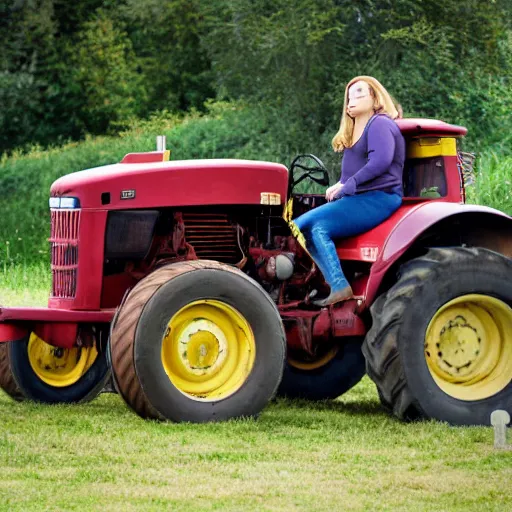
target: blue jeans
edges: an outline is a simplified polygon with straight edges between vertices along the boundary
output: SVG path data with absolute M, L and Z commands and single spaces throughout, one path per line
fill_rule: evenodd
M 342 271 L 340 262 L 335 248 L 334 239 L 358 235 L 377 226 L 393 214 L 401 206 L 402 198 L 397 194 L 391 194 L 381 191 L 372 191 L 350 196 L 346 196 L 313 209 L 293 220 L 306 239 L 307 248 L 331 289 L 331 293 L 350 286 Z

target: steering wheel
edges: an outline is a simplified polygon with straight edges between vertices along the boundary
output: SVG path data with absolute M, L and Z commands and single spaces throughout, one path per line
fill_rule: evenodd
M 329 178 L 327 169 L 321 160 L 313 154 L 302 154 L 295 157 L 290 166 L 289 196 L 296 185 L 306 179 L 309 179 L 323 186 L 329 185 Z

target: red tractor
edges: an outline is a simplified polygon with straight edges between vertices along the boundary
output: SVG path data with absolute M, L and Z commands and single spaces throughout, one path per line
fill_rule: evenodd
M 112 374 L 116 388 L 128 405 L 143 418 L 198 422 L 256 416 L 275 394 L 313 399 L 332 399 L 352 388 L 367 371 L 375 383 L 383 406 L 401 419 L 433 418 L 455 424 L 489 424 L 491 412 L 500 408 L 512 413 L 512 219 L 503 213 L 483 206 L 465 205 L 463 170 L 456 143 L 467 129 L 433 120 L 405 119 L 397 121 L 407 142 L 403 205 L 389 220 L 362 235 L 338 241 L 337 250 L 356 297 L 323 309 L 309 303 L 313 292 L 329 292 L 322 276 L 293 233 L 292 213 L 298 215 L 325 202 L 324 194 L 296 194 L 293 187 L 307 178 L 327 186 L 328 174 L 321 162 L 310 154 L 297 157 L 289 169 L 277 163 L 236 160 L 168 161 L 168 151 L 127 154 L 120 163 L 78 172 L 59 178 L 50 189 L 52 288 L 47 308 L 2 308 L 0 312 L 0 386 L 12 397 L 50 403 L 84 401 L 98 395 Z

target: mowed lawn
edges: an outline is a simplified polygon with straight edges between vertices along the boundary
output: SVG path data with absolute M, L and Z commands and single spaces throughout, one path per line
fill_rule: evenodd
M 374 385 L 366 377 L 359 385 L 336 401 L 316 403 L 278 399 L 266 408 L 259 419 L 202 425 L 161 423 L 142 420 L 129 410 L 117 395 L 104 394 L 89 404 L 74 406 L 49 406 L 27 403 L 15 403 L 0 391 L 0 510 L 165 510 L 188 511 L 206 510 L 259 511 L 288 510 L 497 511 L 512 511 L 512 452 L 494 451 L 492 429 L 482 427 L 456 428 L 435 422 L 402 424 L 381 411 Z M 49 280 L 44 274 L 17 269 L 0 275 L 0 303 L 43 305 Z

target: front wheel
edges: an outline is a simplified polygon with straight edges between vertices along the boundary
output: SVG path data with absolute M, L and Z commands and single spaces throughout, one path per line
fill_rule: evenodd
M 4 391 L 16 400 L 27 399 L 44 403 L 68 403 L 83 402 L 91 400 L 99 394 L 110 376 L 110 372 L 107 362 L 105 350 L 95 344 L 89 347 L 75 347 L 68 349 L 59 348 L 48 344 L 32 332 L 30 335 L 20 340 L 0 344 L 0 385 Z
M 205 422 L 257 416 L 274 395 L 282 375 L 286 348 L 284 328 L 276 307 L 263 289 L 240 270 L 212 261 L 203 260 L 176 263 L 159 269 L 148 275 L 133 288 L 122 305 L 112 327 L 110 342 L 110 354 L 116 387 L 127 404 L 141 417 L 180 422 Z
M 486 249 L 447 248 L 430 250 L 426 255 L 410 261 L 401 268 L 399 280 L 387 293 L 378 298 L 371 308 L 373 323 L 363 345 L 368 374 L 376 384 L 383 405 L 401 419 L 433 418 L 457 425 L 490 425 L 490 414 L 497 408 L 512 412 L 512 260 Z

